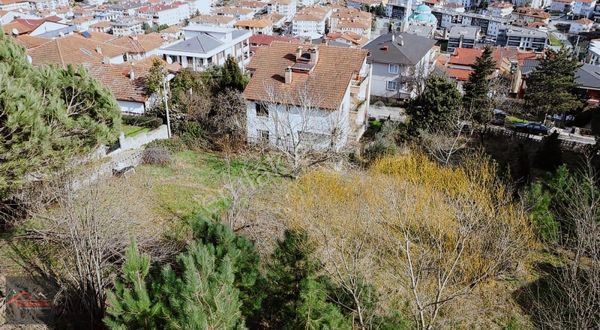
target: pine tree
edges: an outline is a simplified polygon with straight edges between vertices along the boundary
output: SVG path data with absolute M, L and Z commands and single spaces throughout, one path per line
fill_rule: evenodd
M 248 82 L 246 77 L 242 73 L 236 60 L 232 57 L 228 57 L 223 67 L 221 68 L 220 77 L 218 84 L 220 91 L 223 91 L 227 89 L 231 89 L 239 91 L 243 91 Z
M 264 304 L 264 313 L 270 328 L 279 329 L 283 328 L 291 322 L 289 321 L 295 320 L 301 299 L 302 284 L 304 280 L 310 277 L 315 277 L 322 267 L 320 263 L 313 255 L 316 249 L 315 244 L 311 242 L 305 232 L 293 231 L 287 230 L 284 235 L 284 239 L 278 242 L 277 246 L 267 267 L 267 286 L 268 294 Z
M 120 130 L 121 114 L 117 103 L 111 93 L 88 75 L 84 69 L 71 67 L 63 68 L 47 66 L 34 67 L 27 62 L 25 50 L 6 36 L 0 35 L 0 108 L 3 112 L 0 116 L 0 199 L 8 198 L 25 183 L 25 179 L 33 175 L 40 178 L 63 167 L 68 160 L 85 153 L 102 144 L 114 142 Z
M 114 291 L 108 293 L 108 303 L 107 316 L 104 320 L 108 327 L 114 329 L 159 329 L 163 327 L 160 321 L 161 305 L 157 300 L 152 290 L 147 286 L 150 281 L 149 275 L 151 263 L 149 256 L 140 254 L 135 241 L 133 241 L 126 253 L 126 259 L 123 265 L 121 279 L 116 280 L 114 286 Z
M 260 272 L 260 258 L 252 242 L 242 236 L 237 235 L 227 226 L 222 223 L 217 216 L 212 219 L 208 219 L 202 215 L 191 218 L 189 222 L 192 228 L 194 236 L 194 240 L 207 246 L 216 257 L 217 263 L 227 258 L 232 261 L 232 271 L 235 278 L 234 285 L 240 292 L 240 299 L 242 303 L 242 309 L 244 317 L 250 322 L 254 322 L 260 309 L 262 301 L 265 295 L 262 289 L 264 285 L 264 279 Z
M 537 114 L 538 118 L 543 119 L 546 114 L 563 114 L 576 109 L 582 105 L 582 104 L 575 94 L 576 88 L 575 76 L 580 64 L 569 50 L 563 48 L 557 52 L 550 50 L 547 51 L 545 58 L 541 60 L 539 64 L 526 80 L 525 104 Z
M 298 329 L 352 329 L 352 323 L 350 319 L 344 316 L 337 305 L 327 301 L 327 292 L 325 286 L 315 279 L 311 278 L 306 278 L 301 282 L 300 299 L 293 328 Z
M 179 272 L 168 266 L 163 269 L 160 282 L 155 289 L 160 294 L 165 306 L 162 310 L 162 319 L 166 320 L 166 327 L 174 329 L 233 329 L 244 328 L 244 323 L 241 312 L 241 303 L 239 299 L 239 290 L 235 287 L 234 282 L 233 261 L 227 256 L 220 260 L 215 256 L 210 247 L 194 242 L 188 249 L 186 253 L 181 254 L 178 258 Z
M 461 106 L 461 96 L 455 84 L 445 77 L 437 75 L 430 75 L 426 82 L 423 92 L 412 101 L 407 109 L 407 113 L 410 117 L 410 130 L 414 132 L 421 130 L 435 131 L 442 130 L 454 125 L 451 120 L 456 119 L 456 115 Z
M 496 63 L 492 56 L 492 48 L 488 46 L 484 48 L 482 55 L 477 58 L 473 67 L 473 71 L 470 75 L 468 80 L 464 85 L 463 107 L 469 111 L 475 121 L 482 124 L 486 124 L 491 118 L 491 113 L 492 101 L 490 97 L 490 78 L 495 71 Z

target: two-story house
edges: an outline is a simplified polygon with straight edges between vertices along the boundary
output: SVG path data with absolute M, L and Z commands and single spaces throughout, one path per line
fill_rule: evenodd
M 435 41 L 428 38 L 406 33 L 390 33 L 380 36 L 369 43 L 363 48 L 369 51 L 369 61 L 372 65 L 372 86 L 371 91 L 373 95 L 382 97 L 399 98 L 413 98 L 418 92 L 415 87 L 418 79 L 426 79 L 432 71 L 436 54 Z
M 316 46 L 275 42 L 269 47 L 260 48 L 248 67 L 252 77 L 243 94 L 247 104 L 247 140 L 252 143 L 263 143 L 282 148 L 292 148 L 305 147 L 314 150 L 339 150 L 351 143 L 358 140 L 365 130 L 370 99 L 371 67 L 367 60 L 368 51 L 361 49 L 353 49 L 322 45 Z
M 184 68 L 189 68 L 196 71 L 202 71 L 211 66 L 216 65 L 223 65 L 228 57 L 234 57 L 243 70 L 250 59 L 250 49 L 249 40 L 252 35 L 251 31 L 228 28 L 215 27 L 195 25 L 191 25 L 182 29 L 184 33 L 185 40 L 161 48 L 159 52 L 168 63 L 179 63 Z

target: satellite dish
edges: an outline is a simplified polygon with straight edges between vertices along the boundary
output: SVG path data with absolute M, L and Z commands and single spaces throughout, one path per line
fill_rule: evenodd
M 15 28 L 14 27 L 11 31 L 11 33 L 15 36 L 17 36 L 19 33 L 17 29 Z
M 169 56 L 167 56 L 166 61 L 168 64 L 172 64 L 173 62 L 172 58 Z

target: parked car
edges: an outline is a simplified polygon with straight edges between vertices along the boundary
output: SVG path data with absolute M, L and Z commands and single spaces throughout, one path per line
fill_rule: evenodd
M 522 132 L 530 134 L 541 135 L 547 135 L 549 132 L 549 128 L 544 125 L 540 123 L 535 123 L 529 122 L 531 123 L 517 123 L 512 126 L 512 129 L 518 132 Z

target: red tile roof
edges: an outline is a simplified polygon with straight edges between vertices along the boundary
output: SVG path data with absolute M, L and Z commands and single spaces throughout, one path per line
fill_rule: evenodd
M 254 72 L 250 81 L 242 95 L 247 99 L 257 101 L 273 102 L 273 97 L 278 98 L 284 104 L 301 105 L 299 92 L 306 90 L 314 100 L 319 108 L 335 110 L 339 108 L 349 85 L 354 76 L 359 72 L 368 55 L 368 51 L 361 49 L 353 49 L 330 46 L 300 46 L 287 43 L 275 42 L 269 47 L 259 48 L 256 54 L 247 68 Z M 296 64 L 296 54 L 299 47 L 304 47 L 304 52 L 310 47 L 318 47 L 318 61 L 310 73 L 293 72 L 291 83 L 286 84 L 284 77 L 286 69 Z

